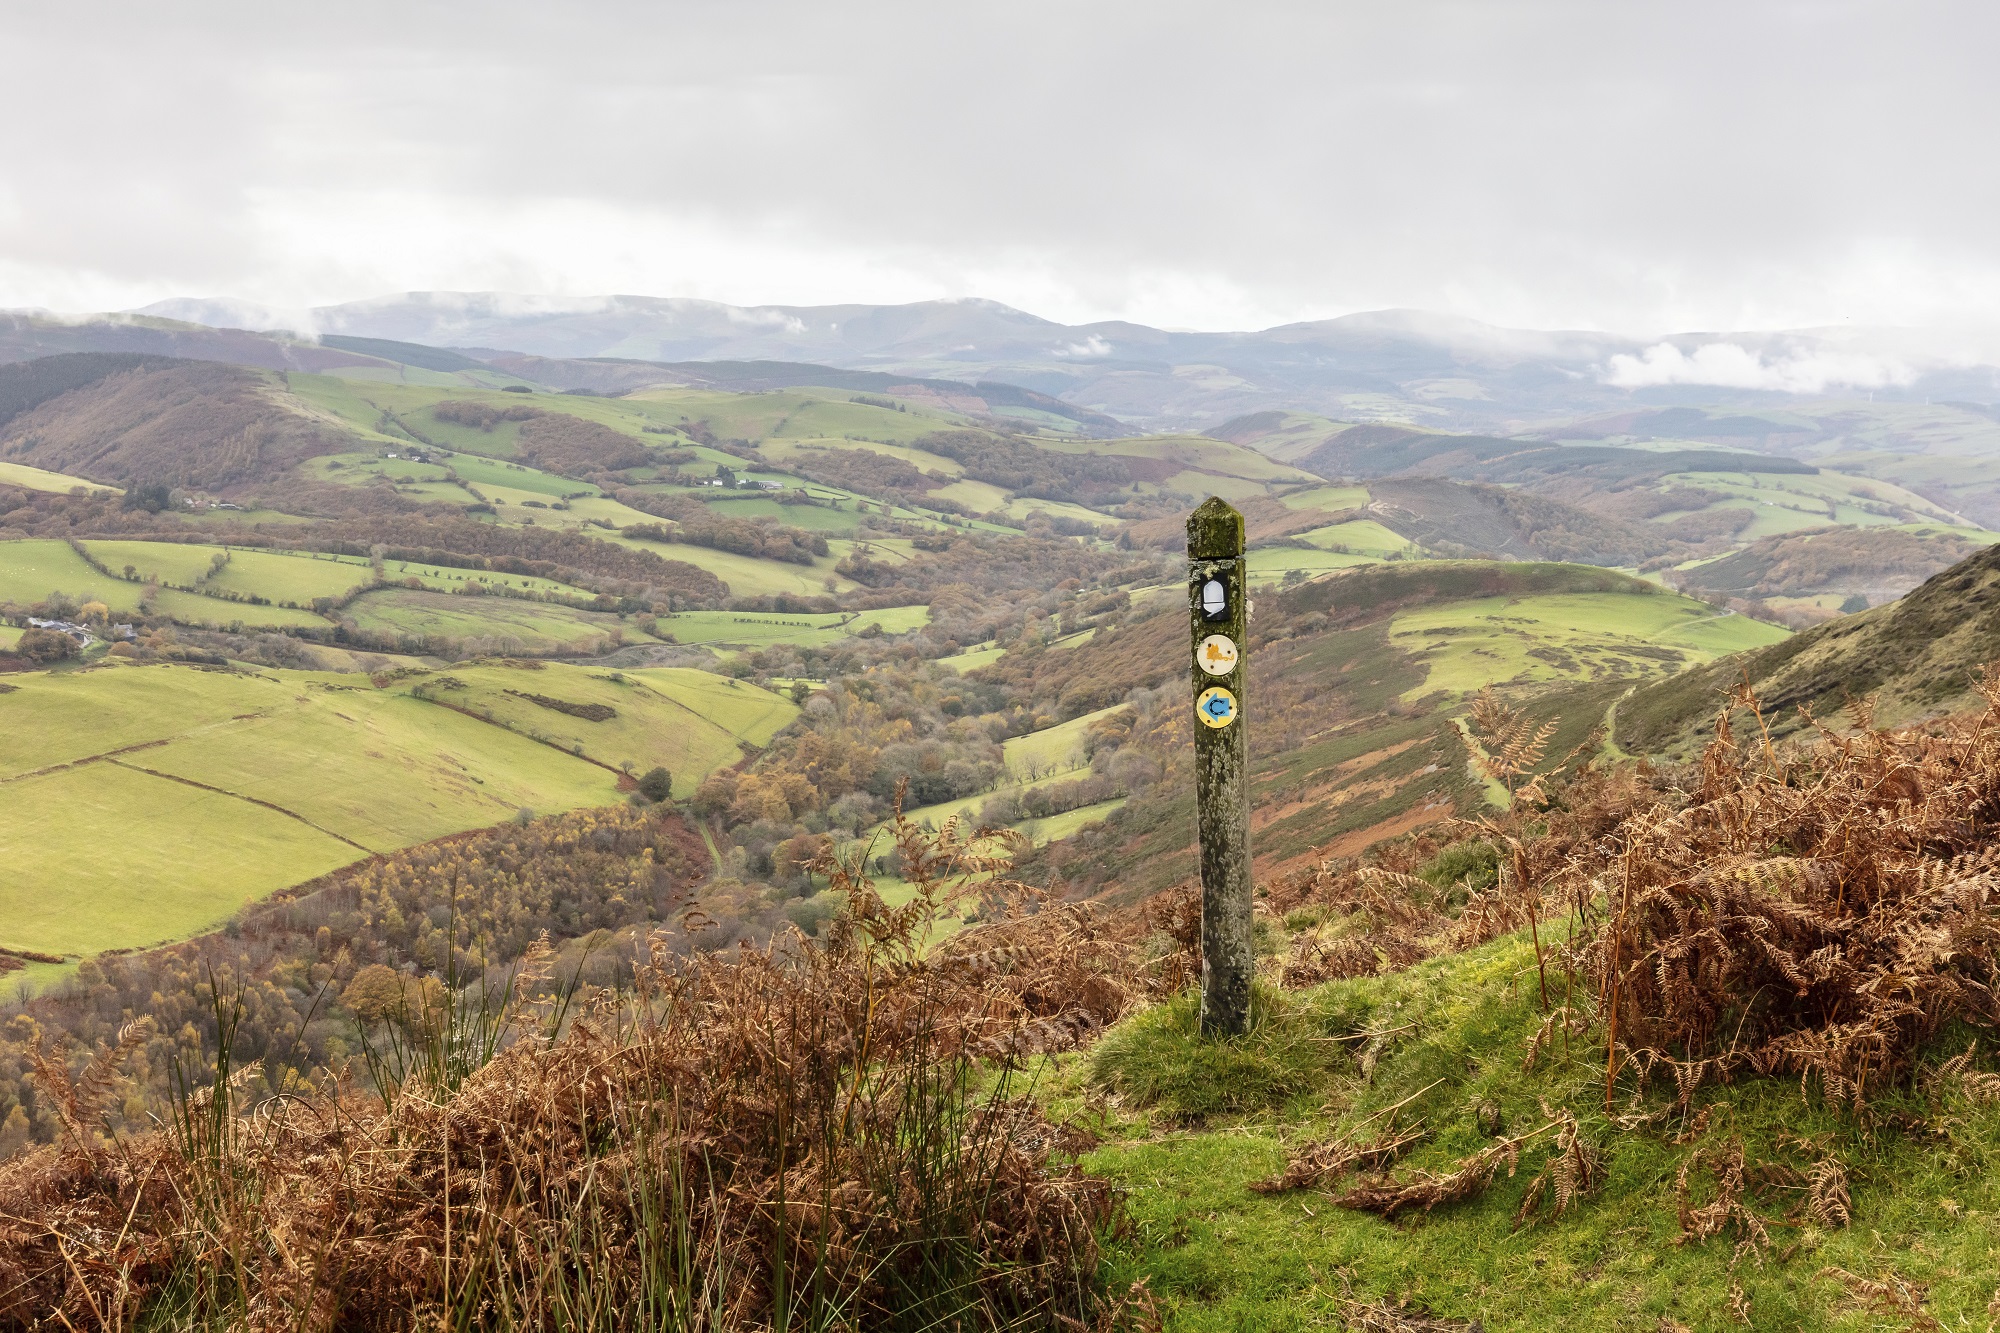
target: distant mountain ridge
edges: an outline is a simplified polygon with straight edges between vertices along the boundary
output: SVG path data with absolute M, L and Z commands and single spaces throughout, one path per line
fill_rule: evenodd
M 285 314 L 229 301 L 172 300 L 137 313 L 216 327 L 290 328 L 339 337 L 387 339 L 471 352 L 502 350 L 556 359 L 617 358 L 652 362 L 729 361 L 807 362 L 910 376 L 1018 385 L 1150 429 L 1188 429 L 1267 409 L 1310 412 L 1348 421 L 1404 421 L 1438 429 L 1516 433 L 1568 418 L 1652 411 L 1695 403 L 1761 406 L 1850 384 L 1888 399 L 2000 404 L 2000 356 L 1943 355 L 1905 332 L 1831 330 L 1684 334 L 1648 339 L 1587 331 L 1525 332 L 1414 310 L 1376 311 L 1247 332 L 1170 331 L 1119 320 L 1066 325 L 984 299 L 865 305 L 736 307 L 712 301 L 625 295 L 568 299 L 489 293 L 415 292 Z

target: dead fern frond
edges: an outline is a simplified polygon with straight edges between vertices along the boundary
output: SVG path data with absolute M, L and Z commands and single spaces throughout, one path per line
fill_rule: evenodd
M 1926 1333 L 1943 1333 L 1946 1327 L 1923 1307 L 1928 1295 L 1928 1288 L 1891 1271 L 1876 1279 L 1865 1278 L 1841 1268 L 1830 1266 L 1819 1269 L 1819 1276 L 1836 1280 L 1861 1304 L 1880 1313 L 1897 1317 L 1907 1321 L 1910 1328 Z

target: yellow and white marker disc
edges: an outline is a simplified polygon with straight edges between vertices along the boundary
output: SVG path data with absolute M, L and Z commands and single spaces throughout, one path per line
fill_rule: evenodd
M 1216 686 L 1204 690 L 1197 698 L 1195 707 L 1197 715 L 1204 724 L 1211 728 L 1220 729 L 1229 726 L 1236 718 L 1239 709 L 1235 696 L 1226 688 Z
M 1208 636 L 1197 645 L 1196 652 L 1197 663 L 1203 671 L 1212 676 L 1227 676 L 1236 668 L 1239 659 L 1238 648 L 1228 636 L 1217 634 Z

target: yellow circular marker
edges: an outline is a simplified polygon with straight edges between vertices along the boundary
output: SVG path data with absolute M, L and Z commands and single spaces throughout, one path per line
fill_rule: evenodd
M 1220 729 L 1228 726 L 1237 718 L 1238 706 L 1235 697 L 1228 689 L 1216 685 L 1205 690 L 1197 697 L 1195 708 L 1197 715 L 1204 724 L 1211 728 Z
M 1238 648 L 1227 635 L 1216 634 L 1205 637 L 1196 648 L 1197 663 L 1204 672 L 1213 676 L 1225 676 L 1234 671 L 1239 659 Z

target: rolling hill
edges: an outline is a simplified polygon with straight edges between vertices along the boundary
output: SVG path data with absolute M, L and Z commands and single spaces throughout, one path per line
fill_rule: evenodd
M 1686 753 L 1700 743 L 1726 694 L 1746 678 L 1761 697 L 1772 734 L 1786 736 L 1806 728 L 1801 707 L 1830 720 L 1848 703 L 1874 697 L 1876 719 L 1889 725 L 1963 708 L 1976 701 L 1976 672 L 2000 657 L 2000 547 L 1990 546 L 1933 576 L 1899 601 L 1825 623 L 1786 640 L 1642 687 L 1618 707 L 1617 743 L 1636 753 Z

